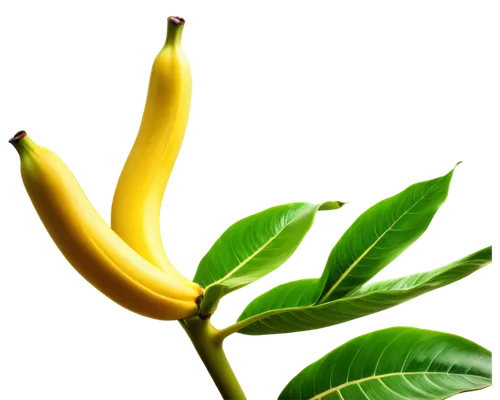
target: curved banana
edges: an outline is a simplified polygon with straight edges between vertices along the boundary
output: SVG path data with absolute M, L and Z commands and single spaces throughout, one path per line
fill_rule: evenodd
M 184 20 L 178 17 L 169 17 L 166 42 L 153 63 L 145 108 L 139 132 L 132 149 L 126 161 L 117 185 L 112 205 L 111 226 L 133 249 L 153 264 L 165 271 L 168 275 L 189 285 L 196 285 L 178 272 L 168 259 L 163 248 L 160 230 L 160 210 L 163 197 L 171 172 L 181 147 L 189 116 L 192 84 L 190 64 L 181 47 L 181 42 Z
M 21 159 L 21 172 L 24 184 L 36 210 L 50 235 L 65 257 L 82 276 L 105 295 L 122 306 L 141 315 L 162 320 L 174 320 L 187 318 L 197 314 L 197 299 L 204 292 L 201 287 L 194 288 L 169 278 L 166 274 L 143 258 L 132 249 L 102 220 L 86 197 L 72 173 L 59 157 L 51 151 L 36 144 L 27 136 L 25 131 L 21 131 L 10 140 L 17 150 Z

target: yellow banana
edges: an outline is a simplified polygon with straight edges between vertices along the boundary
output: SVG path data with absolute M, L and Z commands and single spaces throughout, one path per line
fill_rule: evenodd
M 162 243 L 160 229 L 160 210 L 163 197 L 170 175 L 182 144 L 189 117 L 192 84 L 190 64 L 181 47 L 181 42 L 184 20 L 178 17 L 169 17 L 166 42 L 153 63 L 144 113 L 138 135 L 124 166 L 115 191 L 112 207 L 111 226 L 132 248 L 171 277 L 189 285 L 196 285 L 178 272 L 167 258 Z
M 10 140 L 20 155 L 23 182 L 36 210 L 50 235 L 65 257 L 82 276 L 104 294 L 117 303 L 130 310 L 145 316 L 162 320 L 173 320 L 189 318 L 197 313 L 197 299 L 203 292 L 203 288 L 185 285 L 176 280 L 171 279 L 158 268 L 143 258 L 132 249 L 102 220 L 86 197 L 72 173 L 59 157 L 51 151 L 36 144 L 22 130 Z

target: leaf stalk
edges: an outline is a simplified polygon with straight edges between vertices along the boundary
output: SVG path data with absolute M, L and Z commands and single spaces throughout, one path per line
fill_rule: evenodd
M 238 322 L 224 328 L 216 331 L 215 337 L 217 340 L 222 341 L 229 336 L 239 331 L 243 327 L 247 325 L 240 322 Z

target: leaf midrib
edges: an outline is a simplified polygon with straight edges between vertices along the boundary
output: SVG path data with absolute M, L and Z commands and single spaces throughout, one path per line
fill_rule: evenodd
M 356 266 L 387 233 L 392 230 L 393 227 L 413 208 L 421 201 L 422 201 L 429 192 L 448 175 L 445 175 L 436 182 L 410 207 L 395 221 L 391 225 L 391 226 L 384 231 L 374 242 L 374 243 L 367 248 L 349 267 L 328 291 L 320 300 L 318 300 L 317 304 L 322 304 L 329 297 L 345 278 Z
M 281 230 L 280 230 L 259 248 L 242 262 L 234 268 L 228 273 L 218 280 L 212 283 L 205 288 L 205 291 L 212 287 L 223 282 L 228 279 L 243 267 L 249 262 L 266 247 L 284 231 L 287 227 L 301 218 L 308 212 L 306 211 L 302 211 L 294 218 L 283 226 Z M 320 208 L 317 205 L 316 208 Z
M 420 371 L 418 372 L 400 372 L 377 375 L 374 375 L 345 383 L 329 389 L 320 393 L 309 399 L 310 400 L 319 400 L 327 395 L 343 389 L 352 385 L 357 385 L 369 381 L 374 380 L 378 380 L 394 376 L 403 376 L 405 377 L 411 375 L 439 375 L 467 377 L 478 378 L 486 380 L 491 380 L 483 376 L 467 374 L 461 374 L 441 372 L 432 372 Z

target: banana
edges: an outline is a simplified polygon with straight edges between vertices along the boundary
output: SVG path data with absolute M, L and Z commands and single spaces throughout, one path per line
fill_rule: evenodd
M 146 103 L 140 128 L 134 144 L 124 166 L 115 191 L 112 207 L 111 220 L 111 228 L 136 251 L 150 262 L 160 268 L 169 276 L 191 286 L 196 285 L 178 272 L 166 256 L 161 239 L 160 226 L 160 209 L 165 190 L 181 146 L 187 125 L 190 109 L 192 82 L 190 64 L 181 47 L 181 42 L 184 20 L 178 17 L 169 17 L 166 42 L 154 61 L 152 68 Z
M 51 151 L 36 144 L 27 136 L 25 131 L 20 131 L 10 141 L 19 153 L 21 161 L 21 173 L 24 184 L 37 212 L 50 235 L 65 257 L 84 278 L 109 298 L 126 308 L 141 315 L 160 320 L 174 320 L 183 319 L 196 315 L 198 310 L 196 302 L 204 291 L 200 286 L 185 285 L 171 278 L 138 254 L 130 247 L 102 220 L 86 197 L 74 176 L 58 156 Z

